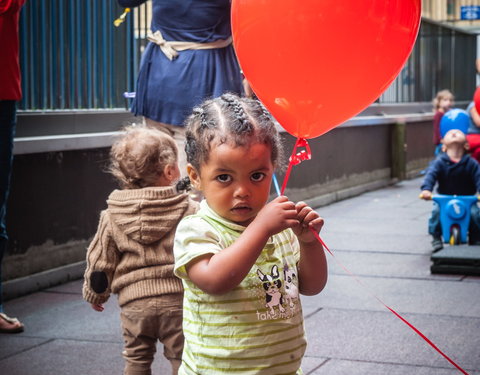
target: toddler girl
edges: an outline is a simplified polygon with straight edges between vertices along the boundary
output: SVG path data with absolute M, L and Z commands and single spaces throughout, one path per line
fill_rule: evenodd
M 453 107 L 454 101 L 454 96 L 450 91 L 445 89 L 438 92 L 436 96 L 433 100 L 433 107 L 434 112 L 433 125 L 433 142 L 436 147 L 435 152 L 435 156 L 441 151 L 442 143 L 441 145 L 440 123 L 442 118 L 445 113 Z
M 180 176 L 177 147 L 172 137 L 159 130 L 142 126 L 128 127 L 123 136 L 112 146 L 110 172 L 116 177 L 123 189 L 113 191 L 107 199 L 108 208 L 101 213 L 98 230 L 87 252 L 87 265 L 83 290 L 83 298 L 89 302 L 94 310 L 101 312 L 111 293 L 118 294 L 118 302 L 121 308 L 121 318 L 124 341 L 125 375 L 150 375 L 158 339 L 163 343 L 165 357 L 169 360 L 172 366 L 172 373 L 176 374 L 180 365 L 183 346 L 182 317 L 183 288 L 181 281 L 173 275 L 173 239 L 176 227 L 181 218 L 196 211 L 197 203 L 190 200 L 188 194 L 177 191 L 175 184 Z
M 302 374 L 300 366 L 306 347 L 302 311 L 299 294 L 314 295 L 323 289 L 327 280 L 327 265 L 323 249 L 312 231 L 319 232 L 324 220 L 304 202 L 295 204 L 282 195 L 267 204 L 274 168 L 278 165 L 281 152 L 279 137 L 273 119 L 258 101 L 226 94 L 196 107 L 188 119 L 186 133 L 187 171 L 193 186 L 204 194 L 198 214 L 181 220 L 175 235 L 175 274 L 182 278 L 185 290 L 183 323 L 185 339 L 185 345 L 179 374 Z

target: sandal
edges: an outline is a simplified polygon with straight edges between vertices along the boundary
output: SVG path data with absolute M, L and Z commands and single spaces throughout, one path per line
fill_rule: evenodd
M 24 325 L 16 318 L 12 318 L 3 313 L 0 313 L 0 333 L 20 333 L 24 331 Z M 2 327 L 2 326 L 6 326 L 7 327 Z

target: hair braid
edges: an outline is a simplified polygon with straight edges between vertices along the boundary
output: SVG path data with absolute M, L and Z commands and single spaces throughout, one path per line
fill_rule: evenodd
M 200 119 L 200 128 L 208 128 L 208 124 L 204 108 L 202 107 L 204 106 L 198 106 L 193 109 L 193 116 Z
M 271 121 L 273 120 L 272 116 L 265 106 L 264 107 L 263 103 L 258 100 L 257 101 L 257 102 L 261 110 L 262 114 L 266 120 Z
M 221 96 L 221 98 L 233 112 L 236 121 L 238 121 L 239 125 L 238 127 L 235 127 L 236 132 L 241 133 L 246 132 L 250 132 L 253 128 L 242 105 L 237 98 L 237 97 L 230 93 L 226 93 Z
M 187 154 L 187 160 L 199 171 L 202 163 L 208 162 L 210 152 L 212 147 L 227 143 L 236 147 L 248 146 L 254 143 L 270 144 L 272 153 L 271 158 L 275 166 L 280 166 L 282 159 L 282 152 L 281 141 L 273 118 L 263 105 L 257 100 L 241 97 L 231 93 L 226 93 L 219 97 L 207 100 L 202 104 L 194 108 L 193 113 L 186 119 L 186 135 L 185 150 Z

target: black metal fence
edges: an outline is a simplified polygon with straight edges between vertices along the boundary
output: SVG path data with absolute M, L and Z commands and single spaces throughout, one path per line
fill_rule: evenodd
M 115 28 L 112 21 L 123 12 L 115 0 L 29 0 L 23 8 L 20 21 L 20 57 L 22 73 L 23 99 L 20 104 L 20 109 L 31 110 L 83 109 L 92 108 L 116 108 L 125 106 L 123 91 L 133 88 L 136 72 L 132 57 L 134 41 L 132 33 L 132 20 L 128 18 L 124 27 Z
M 450 89 L 454 94 L 457 101 L 465 101 L 472 100 L 476 85 L 476 70 L 475 66 L 476 52 L 476 35 L 447 26 L 438 24 L 423 19 L 418 38 L 412 53 L 399 76 L 379 99 L 380 103 L 415 102 L 430 102 L 437 92 L 443 89 Z
M 117 5 L 116 0 L 29 0 L 22 11 L 20 28 L 22 80 L 24 96 L 19 108 L 25 110 L 63 110 L 109 108 L 126 108 L 127 102 L 122 93 L 134 90 L 140 57 L 146 42 L 150 13 L 147 7 L 136 8 L 119 28 L 112 23 L 124 10 Z M 379 99 L 380 103 L 417 102 L 430 102 L 437 91 L 447 88 L 453 91 L 457 100 L 471 100 L 475 87 L 476 36 L 448 27 L 424 20 L 413 52 L 399 76 Z

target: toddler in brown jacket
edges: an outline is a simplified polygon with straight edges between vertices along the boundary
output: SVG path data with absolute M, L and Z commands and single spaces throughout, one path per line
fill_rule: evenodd
M 98 229 L 87 251 L 87 265 L 82 297 L 97 311 L 103 311 L 103 305 L 112 293 L 117 294 L 121 312 L 121 319 L 125 347 L 123 353 L 126 362 L 124 374 L 129 375 L 151 374 L 151 366 L 156 349 L 157 339 L 163 343 L 165 357 L 171 362 L 173 374 L 177 374 L 183 348 L 182 311 L 183 290 L 182 283 L 174 274 L 173 239 L 178 222 L 184 217 L 196 213 L 197 203 L 190 199 L 188 194 L 177 189 L 180 173 L 177 162 L 178 152 L 175 142 L 170 136 L 159 130 L 142 126 L 132 126 L 127 128 L 122 137 L 112 146 L 110 172 L 116 177 L 123 189 L 113 191 L 107 199 L 108 208 L 101 213 Z

